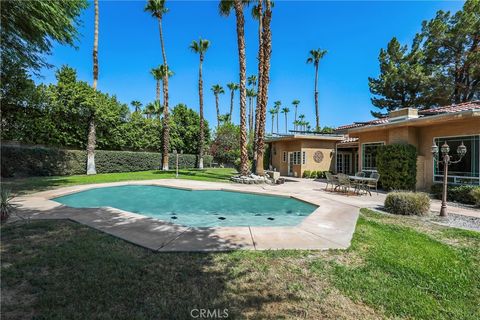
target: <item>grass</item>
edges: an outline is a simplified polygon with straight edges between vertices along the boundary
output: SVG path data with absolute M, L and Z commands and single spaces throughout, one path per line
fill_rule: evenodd
M 154 253 L 81 225 L 66 221 L 39 221 L 23 224 L 16 223 L 2 226 L 2 318 L 60 318 L 189 319 L 192 308 L 228 309 L 229 318 L 271 319 L 294 318 L 323 319 L 381 319 L 385 318 L 406 319 L 480 319 L 480 233 L 444 227 L 406 217 L 384 215 L 363 209 L 349 250 L 311 251 L 236 251 L 228 253 Z
M 92 175 L 55 176 L 47 177 L 37 177 L 14 179 L 3 179 L 2 183 L 7 188 L 11 189 L 15 193 L 21 193 L 35 192 L 63 186 L 97 183 L 114 182 L 132 180 L 141 180 L 164 179 L 175 178 L 175 171 L 164 171 L 154 170 L 152 171 L 111 173 Z M 231 176 L 236 172 L 232 169 L 228 168 L 210 168 L 208 169 L 189 169 L 179 170 L 179 179 L 184 179 L 210 181 L 228 181 Z

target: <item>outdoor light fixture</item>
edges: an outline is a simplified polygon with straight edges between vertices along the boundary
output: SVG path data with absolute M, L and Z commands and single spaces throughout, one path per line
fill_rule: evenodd
M 449 156 L 450 149 L 449 145 L 445 141 L 441 148 L 441 160 L 436 159 L 439 154 L 439 149 L 435 142 L 431 148 L 431 153 L 432 151 L 434 161 L 437 160 L 437 167 L 439 163 L 444 165 L 443 189 L 442 196 L 442 203 L 440 212 L 440 216 L 447 216 L 447 188 L 448 166 L 452 164 L 459 163 L 466 154 L 467 153 L 467 149 L 463 142 L 458 146 L 457 150 L 458 160 L 452 161 L 450 154 Z

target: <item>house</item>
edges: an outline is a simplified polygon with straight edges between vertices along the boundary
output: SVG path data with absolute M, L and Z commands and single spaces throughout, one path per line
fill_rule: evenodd
M 285 137 L 269 140 L 273 152 L 271 164 L 274 168 L 278 168 L 283 175 L 295 175 L 300 176 L 304 170 L 327 170 L 352 174 L 358 171 L 376 171 L 376 153 L 379 146 L 400 143 L 407 143 L 413 145 L 417 148 L 417 190 L 428 189 L 434 182 L 443 182 L 443 166 L 434 162 L 431 148 L 434 143 L 439 147 L 446 142 L 450 145 L 451 154 L 455 154 L 456 148 L 463 142 L 467 149 L 467 153 L 461 162 L 449 166 L 449 182 L 456 184 L 480 184 L 480 100 L 443 107 L 421 110 L 409 108 L 392 111 L 387 117 L 366 122 L 358 122 L 336 128 L 335 135 L 327 136 L 313 136 L 309 138 L 298 136 Z M 313 158 L 317 151 L 330 157 L 317 163 Z M 296 154 L 301 154 L 300 167 L 295 166 L 298 161 Z

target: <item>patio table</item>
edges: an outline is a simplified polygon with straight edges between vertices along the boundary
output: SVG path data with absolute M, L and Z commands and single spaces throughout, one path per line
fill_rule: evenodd
M 368 183 L 370 181 L 374 182 L 377 180 L 374 178 L 363 177 L 353 176 L 349 176 L 349 179 L 357 182 Z M 359 194 L 360 192 L 360 188 L 359 186 L 357 193 Z

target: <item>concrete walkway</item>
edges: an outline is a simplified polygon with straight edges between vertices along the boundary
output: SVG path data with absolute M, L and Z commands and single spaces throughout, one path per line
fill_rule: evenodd
M 258 250 L 275 249 L 348 249 L 354 231 L 360 208 L 377 208 L 383 204 L 386 195 L 381 193 L 370 196 L 351 196 L 325 191 L 325 183 L 306 179 L 289 179 L 284 185 L 248 185 L 171 179 L 95 184 L 66 187 L 15 198 L 14 203 L 17 207 L 16 213 L 24 218 L 37 219 L 69 219 L 107 233 L 137 245 L 159 252 L 172 251 L 222 251 L 238 249 Z M 110 207 L 94 208 L 73 208 L 67 207 L 49 199 L 89 189 L 122 185 L 154 185 L 181 188 L 192 190 L 223 190 L 293 197 L 319 206 L 297 226 L 283 227 L 220 227 L 198 228 L 183 226 Z M 451 212 L 469 209 L 451 207 Z M 471 210 L 467 213 L 475 216 L 477 210 Z M 432 208 L 436 210 L 437 203 L 433 201 Z

